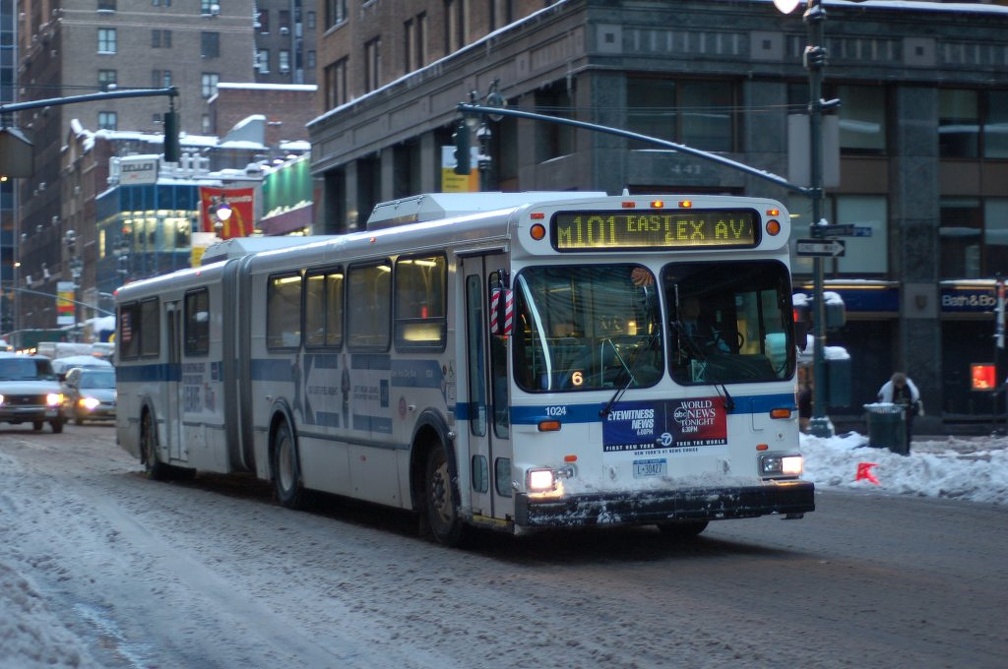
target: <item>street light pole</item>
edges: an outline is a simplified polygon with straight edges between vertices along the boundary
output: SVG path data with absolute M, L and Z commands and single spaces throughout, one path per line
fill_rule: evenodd
M 827 58 L 827 51 L 824 45 L 824 27 L 826 12 L 819 0 L 806 0 L 806 10 L 802 18 L 807 27 L 807 44 L 804 51 L 803 60 L 809 76 L 809 102 L 808 106 L 810 141 L 810 184 L 807 193 L 811 200 L 811 236 L 818 237 L 815 229 L 823 224 L 823 143 L 822 122 L 825 103 L 822 97 L 822 80 Z M 813 260 L 813 285 L 815 308 L 813 320 L 813 373 L 814 377 L 813 394 L 813 413 L 808 428 L 812 435 L 820 437 L 834 436 L 834 427 L 826 414 L 827 390 L 827 373 L 825 355 L 825 326 L 826 310 L 824 296 L 824 278 L 823 257 L 816 256 Z M 789 13 L 797 7 L 799 0 L 774 0 L 775 7 L 784 13 Z

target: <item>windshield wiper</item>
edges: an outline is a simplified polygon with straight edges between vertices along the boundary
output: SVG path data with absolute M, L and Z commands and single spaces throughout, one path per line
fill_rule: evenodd
M 631 369 L 626 363 L 610 337 L 605 340 L 612 349 L 616 358 L 620 363 L 627 378 L 626 383 L 619 387 L 600 412 L 600 418 L 606 419 L 611 412 L 613 407 L 626 391 L 636 380 Z M 648 347 L 653 338 L 653 334 L 648 343 Z M 634 367 L 636 368 L 636 356 L 635 354 Z M 639 348 L 636 353 L 639 355 Z

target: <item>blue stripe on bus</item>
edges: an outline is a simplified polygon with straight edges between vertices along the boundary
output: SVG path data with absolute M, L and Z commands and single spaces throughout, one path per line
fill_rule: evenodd
M 118 366 L 116 372 L 117 382 L 179 382 L 181 378 L 181 368 L 180 364 L 156 363 L 148 364 L 132 364 Z
M 264 381 L 293 382 L 295 368 L 290 359 L 277 360 L 260 358 L 251 360 L 250 365 L 251 380 L 256 381 Z
M 545 405 L 512 407 L 510 411 L 511 424 L 535 425 L 544 420 L 557 419 L 569 423 L 588 423 L 601 421 L 600 412 L 606 403 L 576 404 L 563 401 L 561 397 L 557 395 L 557 401 Z M 732 396 L 736 406 L 734 414 L 749 413 L 767 413 L 774 408 L 789 408 L 796 411 L 794 395 L 790 393 L 781 393 L 772 395 Z M 473 420 L 476 416 L 473 405 L 459 402 L 456 406 L 456 415 L 459 420 Z M 548 411 L 562 406 L 564 414 L 559 415 L 554 411 Z M 642 403 L 660 402 L 664 400 L 643 400 Z M 619 408 L 619 402 L 612 408 Z

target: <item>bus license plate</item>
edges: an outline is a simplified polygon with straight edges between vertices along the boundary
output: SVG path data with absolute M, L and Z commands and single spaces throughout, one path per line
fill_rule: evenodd
M 667 475 L 667 461 L 664 459 L 648 459 L 646 460 L 636 460 L 633 462 L 634 470 L 634 478 L 641 478 Z

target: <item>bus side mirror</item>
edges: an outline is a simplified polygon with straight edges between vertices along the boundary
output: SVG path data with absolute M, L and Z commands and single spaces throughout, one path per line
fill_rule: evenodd
M 490 328 L 491 334 L 501 336 L 508 336 L 512 333 L 514 319 L 513 312 L 513 291 L 505 288 L 493 288 L 491 292 L 490 307 Z

